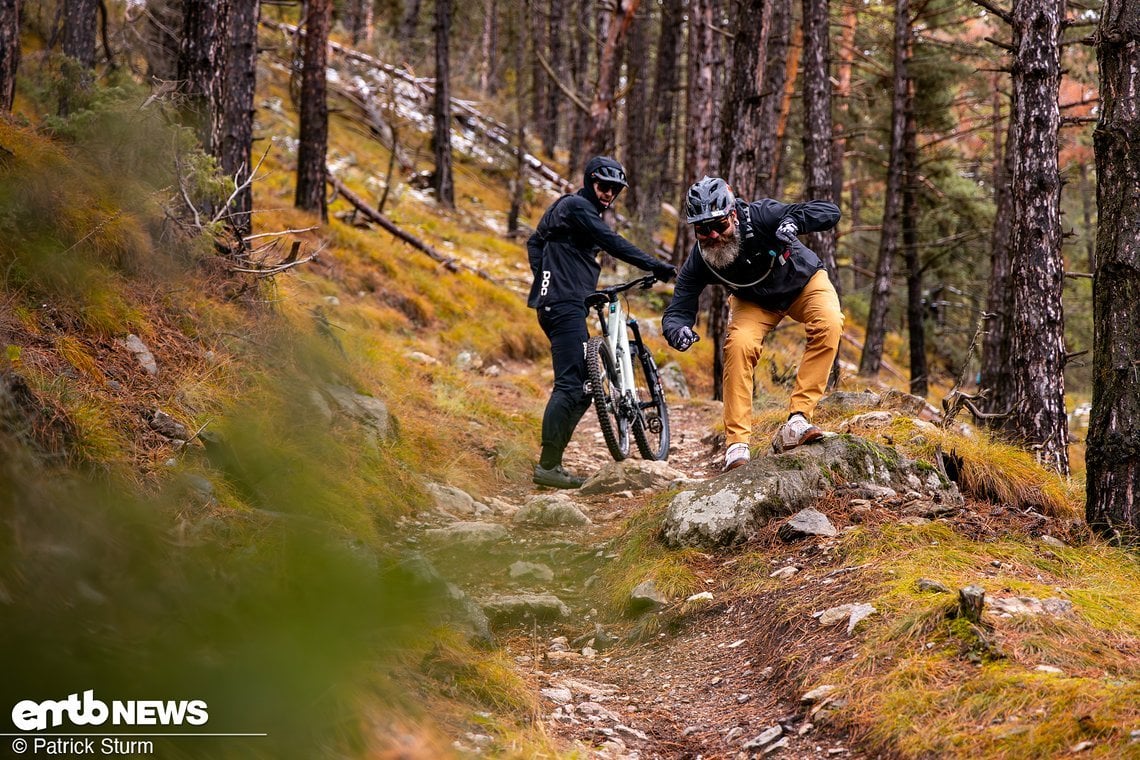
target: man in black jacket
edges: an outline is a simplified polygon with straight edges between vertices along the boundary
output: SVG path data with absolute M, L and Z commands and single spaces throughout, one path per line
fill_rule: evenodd
M 822 438 L 823 432 L 809 421 L 823 393 L 842 333 L 843 317 L 835 290 L 819 257 L 800 242 L 796 235 L 832 229 L 841 215 L 836 205 L 821 200 L 789 205 L 766 198 L 752 203 L 736 199 L 724 179 L 706 176 L 689 188 L 686 205 L 686 221 L 695 225 L 697 241 L 680 271 L 672 300 L 662 318 L 662 330 L 671 347 L 683 352 L 699 339 L 693 331 L 700 294 L 708 284 L 723 284 L 730 292 L 731 317 L 724 346 L 724 421 L 726 436 L 726 471 L 749 462 L 752 419 L 753 372 L 761 355 L 763 339 L 786 315 L 806 325 L 807 343 L 789 403 L 789 416 L 772 443 L 777 453 Z
M 527 305 L 536 309 L 540 325 L 550 341 L 554 373 L 554 386 L 543 416 L 541 456 L 532 476 L 536 484 L 558 488 L 578 488 L 585 480 L 566 471 L 562 465 L 563 452 L 590 401 L 585 389 L 587 378 L 585 346 L 588 340 L 586 297 L 596 289 L 600 273 L 597 252 L 601 249 L 622 260 L 653 273 L 663 282 L 675 275 L 674 267 L 647 254 L 613 231 L 601 218 L 602 212 L 611 206 L 622 189 L 628 185 L 622 165 L 609 157 L 594 157 L 586 165 L 583 187 L 575 194 L 564 195 L 547 209 L 527 244 L 529 262 L 534 278 Z

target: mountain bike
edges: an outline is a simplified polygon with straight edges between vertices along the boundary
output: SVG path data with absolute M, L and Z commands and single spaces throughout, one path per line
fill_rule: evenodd
M 585 299 L 586 305 L 597 312 L 601 328 L 601 335 L 590 338 L 585 347 L 590 391 L 607 447 L 615 461 L 622 461 L 630 455 L 630 431 L 640 453 L 646 460 L 665 460 L 669 454 L 670 434 L 668 411 L 657 368 L 651 353 L 642 341 L 638 321 L 623 308 L 619 295 L 634 288 L 649 289 L 657 279 L 651 274 L 636 280 L 598 290 Z

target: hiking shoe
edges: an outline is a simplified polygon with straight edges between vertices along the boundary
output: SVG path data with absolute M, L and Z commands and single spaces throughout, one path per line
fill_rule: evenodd
M 785 452 L 804 444 L 818 440 L 824 437 L 823 430 L 809 422 L 802 414 L 796 413 L 781 427 L 772 444 L 773 450 L 777 453 Z
M 726 449 L 724 471 L 726 472 L 737 468 L 746 464 L 750 461 L 750 451 L 748 443 L 739 442 L 731 445 Z
M 577 489 L 583 485 L 585 478 L 571 474 L 560 465 L 548 469 L 536 464 L 532 479 L 535 484 L 554 488 Z

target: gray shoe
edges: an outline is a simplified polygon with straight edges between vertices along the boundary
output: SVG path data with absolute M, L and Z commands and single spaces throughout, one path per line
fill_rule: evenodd
M 809 422 L 803 415 L 796 413 L 781 427 L 774 440 L 772 446 L 775 453 L 783 453 L 804 444 L 810 443 L 824 437 L 823 430 Z
M 532 479 L 535 484 L 554 488 L 577 489 L 583 485 L 585 478 L 571 474 L 560 465 L 548 469 L 536 464 Z

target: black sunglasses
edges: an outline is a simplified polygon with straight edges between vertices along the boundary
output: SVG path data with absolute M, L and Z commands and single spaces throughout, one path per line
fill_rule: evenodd
M 597 181 L 596 183 L 597 187 L 600 192 L 606 192 L 619 193 L 623 187 L 621 184 L 607 181 Z
M 714 231 L 720 234 L 726 233 L 731 224 L 731 219 L 728 215 L 719 219 L 706 222 L 702 222 L 694 224 L 694 229 L 697 235 L 704 237 L 708 236 Z

